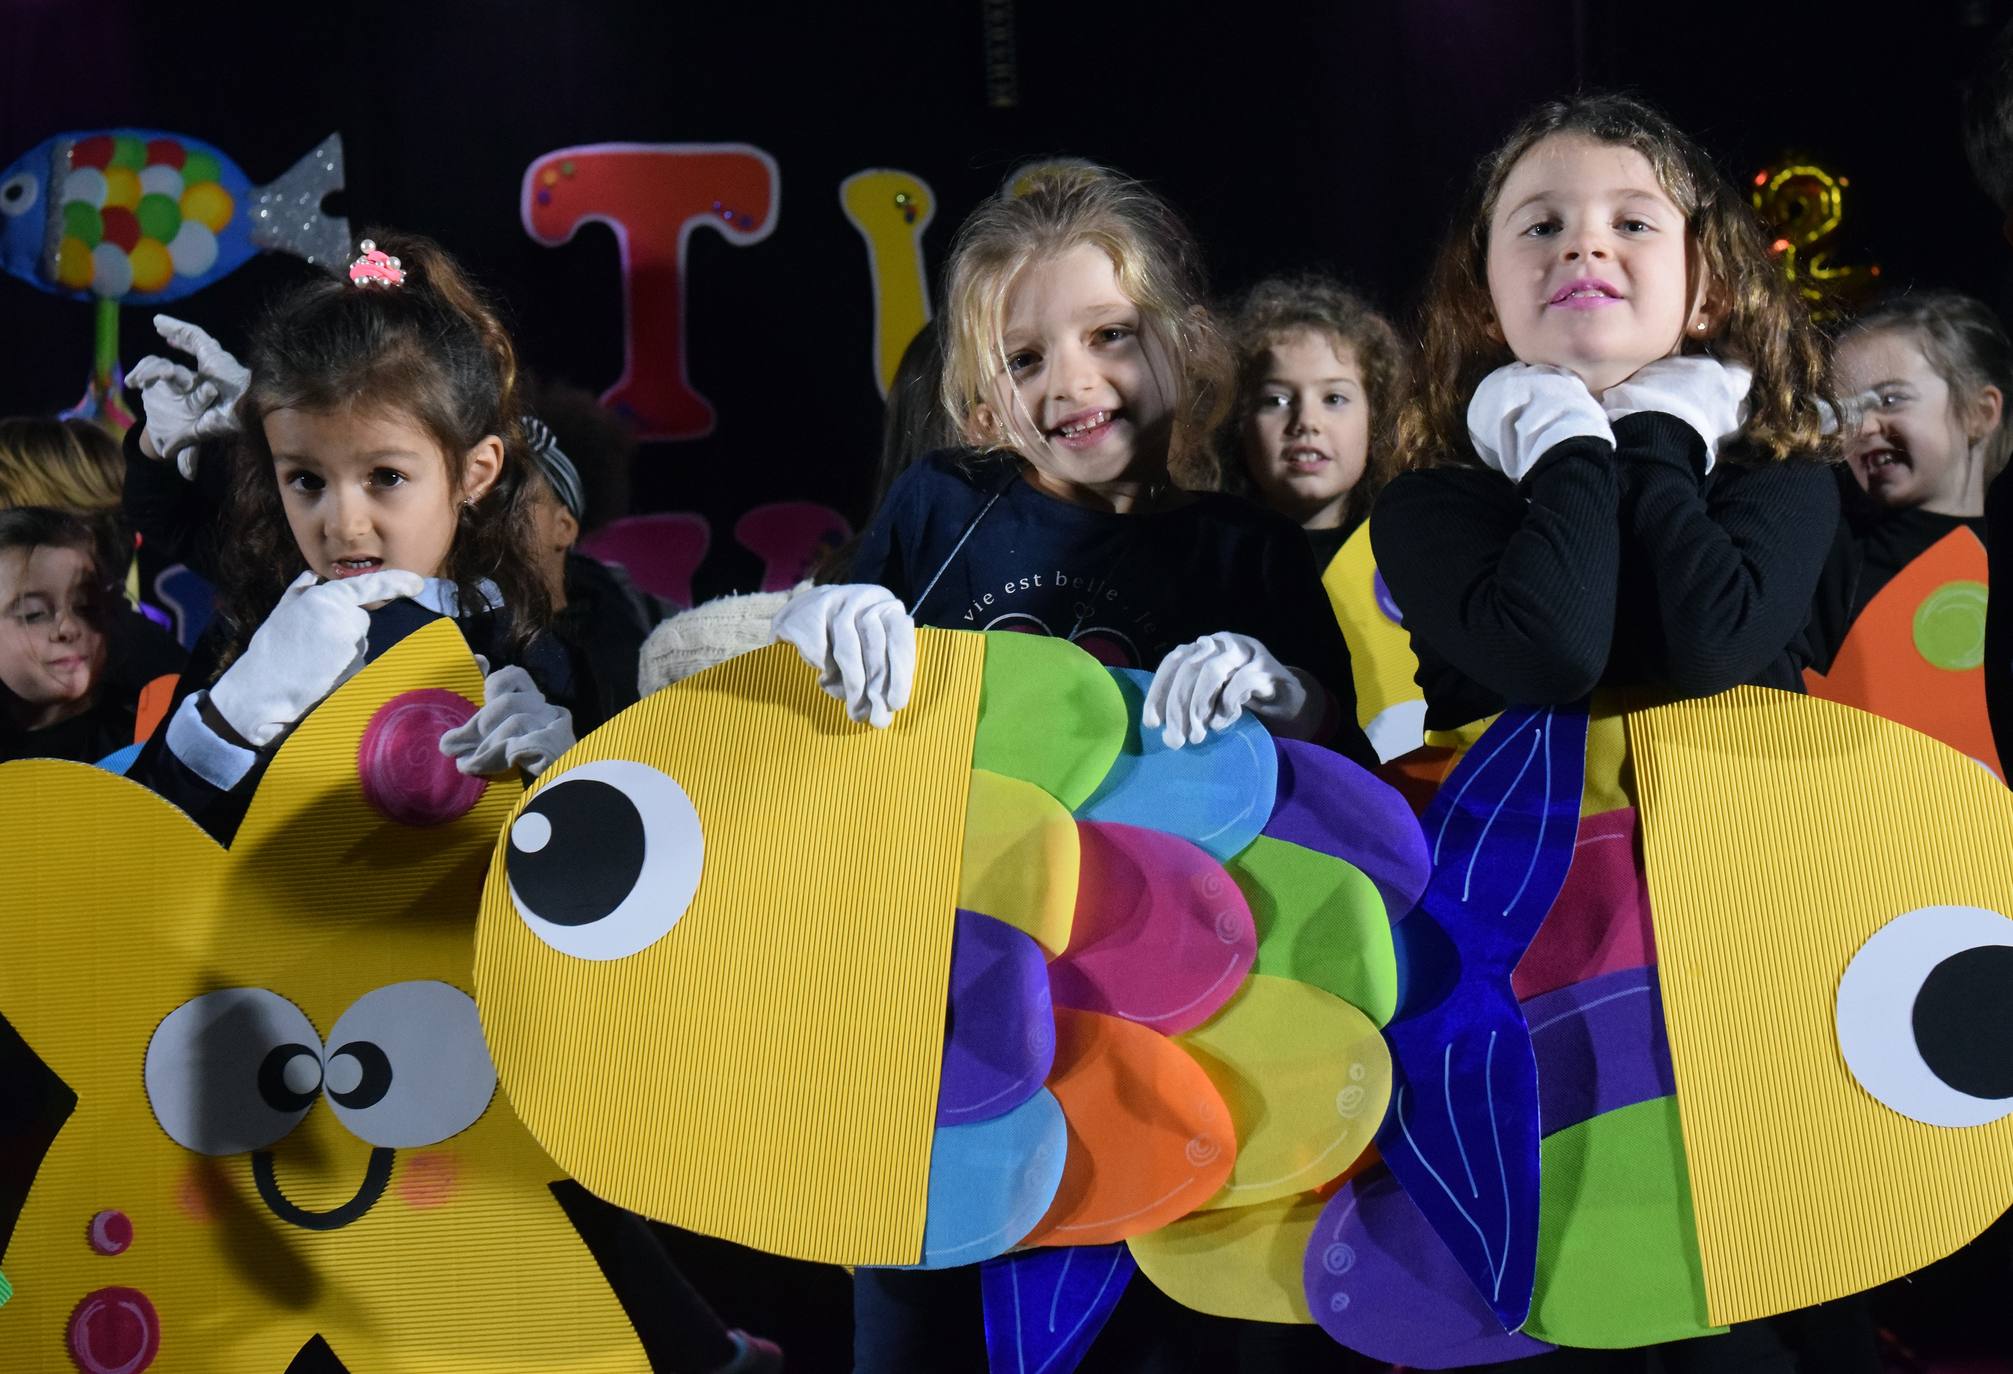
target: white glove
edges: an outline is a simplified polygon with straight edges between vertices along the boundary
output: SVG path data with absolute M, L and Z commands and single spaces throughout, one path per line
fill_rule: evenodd
M 1277 734 L 1304 739 L 1317 727 L 1326 704 L 1324 691 L 1309 677 L 1280 663 L 1259 640 L 1238 633 L 1220 632 L 1203 636 L 1168 653 L 1149 684 L 1141 716 L 1142 725 L 1149 729 L 1163 726 L 1162 741 L 1170 749 L 1203 742 L 1209 733 L 1229 728 L 1247 708 Z
M 236 432 L 235 407 L 250 383 L 250 372 L 203 329 L 165 315 L 153 317 L 158 332 L 172 346 L 195 356 L 197 365 L 194 373 L 164 357 L 150 355 L 142 359 L 126 377 L 126 384 L 140 390 L 148 438 L 161 457 L 174 459 L 184 477 L 193 480 L 198 443 Z
M 211 705 L 243 739 L 256 747 L 264 746 L 355 673 L 364 662 L 370 625 L 364 605 L 418 595 L 426 583 L 418 574 L 399 570 L 383 570 L 320 584 L 312 572 L 305 572 L 291 585 L 239 657 L 208 692 Z
M 512 665 L 489 673 L 487 661 L 477 656 L 484 675 L 485 704 L 469 721 L 442 734 L 438 745 L 442 754 L 456 760 L 457 769 L 465 775 L 493 774 L 517 768 L 534 779 L 576 743 L 569 711 L 547 701 L 524 668 Z
M 885 588 L 870 583 L 822 586 L 794 597 L 771 622 L 772 639 L 791 643 L 818 673 L 821 688 L 844 704 L 849 717 L 883 729 L 910 700 L 916 661 L 914 623 L 898 598 Z
M 1556 366 L 1512 363 L 1489 374 L 1478 387 L 1467 409 L 1467 427 L 1477 455 L 1488 465 L 1519 483 L 1552 447 L 1571 437 L 1597 437 L 1613 443 L 1610 421 L 1577 375 Z
M 1604 393 L 1600 404 L 1611 422 L 1639 412 L 1660 412 L 1681 420 L 1701 436 L 1706 448 L 1706 471 L 1711 471 L 1720 444 L 1737 434 L 1745 420 L 1752 373 L 1747 367 L 1701 355 L 1681 355 L 1655 360 Z

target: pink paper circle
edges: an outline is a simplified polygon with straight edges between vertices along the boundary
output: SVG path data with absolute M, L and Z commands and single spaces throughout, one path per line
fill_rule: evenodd
M 467 722 L 476 714 L 476 706 L 457 694 L 443 689 L 429 688 L 401 693 L 379 709 L 365 728 L 359 748 L 358 769 L 365 798 L 375 810 L 396 823 L 417 827 L 444 824 L 465 814 L 475 806 L 487 786 L 486 779 L 464 775 L 438 748 L 442 734 Z
M 106 1287 L 87 1295 L 73 1311 L 67 1333 L 70 1355 L 83 1374 L 139 1374 L 153 1364 L 159 1351 L 161 1335 L 157 1313 L 150 1300 L 140 1291 L 126 1287 Z
M 94 1251 L 106 1255 L 116 1255 L 122 1253 L 132 1244 L 133 1228 L 130 1218 L 120 1210 L 106 1209 L 93 1216 L 89 1229 L 89 1240 Z

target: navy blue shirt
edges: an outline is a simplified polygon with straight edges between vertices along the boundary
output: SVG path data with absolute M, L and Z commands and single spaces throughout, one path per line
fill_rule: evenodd
M 1349 656 L 1303 533 L 1281 517 L 1222 493 L 1193 493 L 1165 510 L 1123 515 L 1077 505 L 1049 495 L 1026 481 L 1015 457 L 948 450 L 923 457 L 897 479 L 860 543 L 851 572 L 853 580 L 884 585 L 902 599 L 918 624 L 951 629 L 1020 631 L 1067 637 L 1108 665 L 1152 670 L 1174 648 L 1211 632 L 1230 631 L 1256 638 L 1284 664 L 1311 673 L 1334 697 L 1338 725 L 1330 746 L 1369 767 L 1376 757 L 1356 724 Z

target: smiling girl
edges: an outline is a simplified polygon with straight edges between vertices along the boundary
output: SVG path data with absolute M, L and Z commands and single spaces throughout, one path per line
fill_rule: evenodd
M 1845 493 L 1851 557 L 1836 561 L 1820 594 L 1820 613 L 1828 590 L 1845 597 L 1846 624 L 1913 558 L 1961 526 L 1984 538 L 1985 491 L 2013 453 L 2013 428 L 2003 423 L 2007 392 L 2013 385 L 2013 344 L 1992 311 L 1983 302 L 1949 291 L 1901 297 L 1860 317 L 1838 341 L 1834 361 L 1835 388 L 1850 401 L 1845 453 L 1858 490 Z
M 989 199 L 962 226 L 949 263 L 942 395 L 945 412 L 969 446 L 927 455 L 901 474 L 860 543 L 849 583 L 799 595 L 775 620 L 776 635 L 797 645 L 855 717 L 881 726 L 908 699 L 913 625 L 1022 631 L 1068 638 L 1110 665 L 1154 671 L 1142 719 L 1171 747 L 1200 742 L 1250 711 L 1276 733 L 1327 742 L 1367 765 L 1376 761 L 1356 724 L 1347 650 L 1328 610 L 1306 544 L 1285 521 L 1221 493 L 1184 490 L 1208 478 L 1205 442 L 1229 397 L 1229 354 L 1205 308 L 1199 250 L 1171 207 L 1140 183 L 1079 165 L 1029 177 L 1020 193 Z

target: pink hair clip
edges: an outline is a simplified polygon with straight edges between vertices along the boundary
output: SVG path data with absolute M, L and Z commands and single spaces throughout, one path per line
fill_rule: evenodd
M 363 254 L 349 267 L 349 280 L 353 285 L 389 287 L 403 284 L 404 278 L 399 259 L 388 255 L 377 249 L 373 241 L 366 239 L 359 243 Z

